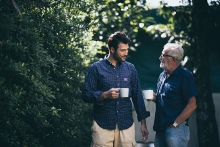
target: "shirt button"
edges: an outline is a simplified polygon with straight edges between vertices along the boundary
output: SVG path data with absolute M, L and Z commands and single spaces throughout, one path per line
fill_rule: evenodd
M 116 103 L 119 104 L 119 102 Z
M 118 111 L 117 112 L 118 114 Z

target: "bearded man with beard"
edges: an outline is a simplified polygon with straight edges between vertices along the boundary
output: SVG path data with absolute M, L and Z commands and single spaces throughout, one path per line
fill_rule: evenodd
M 165 46 L 159 59 L 161 62 L 159 66 L 165 70 L 160 74 L 157 85 L 157 92 L 154 96 L 153 100 L 156 104 L 156 108 L 154 126 L 153 128 L 156 132 L 155 139 L 155 147 L 186 147 L 189 140 L 190 136 L 189 128 L 187 123 L 187 119 L 196 108 L 196 102 L 197 92 L 195 86 L 194 79 L 192 73 L 182 68 L 181 63 L 183 58 L 184 52 L 183 48 L 179 45 L 174 43 L 167 43 Z
M 142 136 L 141 140 L 143 141 L 147 140 L 148 136 L 148 132 L 145 118 L 149 117 L 150 115 L 148 111 L 146 111 L 145 104 L 143 99 L 142 92 L 137 72 L 133 64 L 125 61 L 128 54 L 128 52 L 130 41 L 129 37 L 123 32 L 117 31 L 108 38 L 108 47 L 109 53 L 104 59 L 94 63 L 91 65 L 86 76 L 83 90 L 82 91 L 82 97 L 83 101 L 89 103 L 93 103 L 94 118 L 92 128 L 91 126 L 92 134 L 92 147 L 136 147 L 135 134 L 135 130 L 134 121 L 132 115 L 132 101 L 136 110 L 138 121 L 141 121 L 141 128 Z M 120 96 L 119 92 L 121 88 L 129 88 L 129 95 L 125 98 Z

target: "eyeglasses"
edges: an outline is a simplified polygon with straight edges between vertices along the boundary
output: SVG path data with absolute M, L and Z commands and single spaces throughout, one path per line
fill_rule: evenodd
M 161 54 L 160 58 L 161 57 L 163 58 L 166 57 L 170 57 L 175 58 L 173 56 L 169 55 Z

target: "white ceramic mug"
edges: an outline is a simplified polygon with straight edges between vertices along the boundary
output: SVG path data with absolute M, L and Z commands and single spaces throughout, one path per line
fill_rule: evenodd
M 143 97 L 146 99 L 153 99 L 153 90 L 145 90 L 141 91 L 143 92 Z
M 129 95 L 129 88 L 120 88 L 120 97 L 128 97 Z

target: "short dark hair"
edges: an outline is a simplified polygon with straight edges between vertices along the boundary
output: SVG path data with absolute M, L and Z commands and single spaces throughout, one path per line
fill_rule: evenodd
M 130 44 L 131 41 L 130 38 L 123 32 L 118 31 L 116 32 L 113 34 L 112 33 L 108 39 L 108 48 L 110 49 L 112 46 L 116 51 L 118 47 L 118 45 L 119 43 Z

